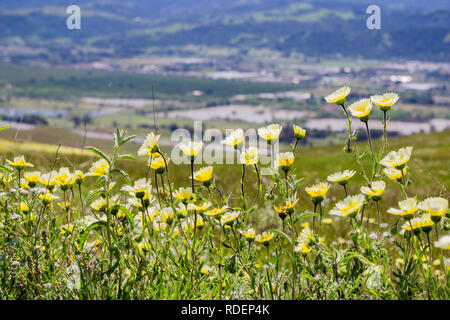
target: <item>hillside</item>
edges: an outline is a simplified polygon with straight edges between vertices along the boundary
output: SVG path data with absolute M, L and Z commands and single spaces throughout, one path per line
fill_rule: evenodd
M 450 10 L 445 1 L 416 1 L 411 5 L 405 1 L 379 1 L 382 13 L 382 30 L 370 30 L 366 28 L 366 9 L 370 3 L 358 1 L 307 1 L 299 3 L 291 0 L 251 1 L 179 1 L 130 1 L 125 4 L 116 0 L 102 1 L 85 0 L 79 2 L 83 13 L 82 30 L 70 31 L 65 28 L 65 15 L 66 1 L 25 1 L 20 5 L 13 1 L 3 2 L 0 17 L 0 45 L 25 46 L 34 49 L 13 56 L 13 61 L 21 61 L 31 54 L 56 63 L 91 61 L 103 56 L 127 57 L 155 50 L 166 52 L 183 49 L 187 45 L 235 48 L 244 52 L 252 48 L 276 50 L 286 55 L 297 53 L 329 58 L 354 57 L 385 59 L 401 58 L 446 61 L 450 56 L 449 26 Z

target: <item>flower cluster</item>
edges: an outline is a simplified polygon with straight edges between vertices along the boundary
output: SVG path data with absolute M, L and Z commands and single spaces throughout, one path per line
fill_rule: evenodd
M 353 155 L 345 154 L 355 165 L 328 172 L 315 182 L 301 176 L 302 166 L 297 147 L 307 136 L 306 130 L 297 125 L 290 126 L 292 143 L 276 154 L 273 147 L 283 131 L 283 125 L 271 124 L 258 128 L 258 136 L 269 144 L 266 151 L 274 159 L 276 166 L 269 176 L 261 177 L 260 149 L 255 146 L 244 147 L 245 136 L 242 128 L 231 131 L 222 142 L 239 155 L 238 173 L 232 165 L 225 169 L 196 164 L 204 144 L 199 141 L 181 142 L 178 146 L 190 163 L 175 173 L 174 165 L 160 146 L 160 136 L 150 132 L 137 152 L 138 160 L 133 155 L 121 153 L 122 146 L 133 138 L 120 129 L 115 133 L 113 153 L 108 154 L 94 147 L 85 147 L 99 158 L 89 160 L 83 170 L 53 166 L 48 170 L 35 166 L 22 156 L 4 162 L 0 176 L 0 251 L 2 274 L 0 294 L 7 292 L 11 297 L 130 298 L 253 298 L 257 299 L 342 298 L 427 298 L 448 299 L 447 281 L 450 270 L 444 251 L 449 249 L 448 221 L 449 217 L 448 200 L 442 194 L 421 198 L 411 192 L 413 147 L 408 146 L 388 151 L 386 132 L 379 150 L 372 144 L 369 122 L 375 104 L 384 114 L 383 123 L 385 132 L 388 124 L 386 115 L 400 97 L 394 93 L 375 95 L 346 105 L 351 89 L 344 86 L 324 98 L 327 102 L 340 105 L 347 122 L 347 142 Z M 360 151 L 365 142 L 356 140 L 358 136 L 351 126 L 353 117 L 361 119 L 367 131 L 367 153 Z M 145 174 L 135 177 L 126 172 L 122 160 L 141 161 Z M 220 184 L 225 175 L 231 183 Z

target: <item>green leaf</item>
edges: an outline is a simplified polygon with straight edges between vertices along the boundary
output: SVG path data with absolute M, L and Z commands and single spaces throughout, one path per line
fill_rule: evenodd
M 96 229 L 103 228 L 107 228 L 107 222 L 102 220 L 94 222 L 90 225 L 81 233 L 80 238 L 80 248 L 83 248 L 86 241 L 88 237 L 90 232 Z
M 137 135 L 134 135 L 130 136 L 126 138 L 122 141 L 120 146 L 121 146 L 131 140 L 137 137 L 135 136 Z
M 132 183 L 131 182 L 131 179 L 127 173 L 122 169 L 117 168 L 115 169 L 114 169 L 110 172 L 115 172 L 120 173 L 127 183 L 128 184 Z
M 111 162 L 110 160 L 104 152 L 97 148 L 92 146 L 87 146 L 83 148 L 87 150 L 88 150 L 96 154 L 107 161 L 109 165 L 110 166 L 111 166 Z
M 112 267 L 105 272 L 108 276 L 111 275 L 118 266 L 120 262 L 120 256 L 121 258 L 120 252 L 117 247 L 113 247 L 115 248 L 111 248 L 112 253 L 113 251 L 115 258 L 116 256 L 116 261 Z
M 95 182 L 96 187 L 100 187 L 105 185 L 106 180 L 107 176 L 103 175 L 101 176 L 97 179 L 96 184 Z
M 121 205 L 117 205 L 113 207 L 116 207 L 122 211 L 126 216 L 130 223 L 132 227 L 133 230 L 134 228 L 134 218 L 131 212 L 125 207 Z
M 117 129 L 116 127 L 116 132 L 114 134 L 114 143 L 116 147 L 119 147 L 120 146 L 121 138 L 121 132 L 118 127 Z
M 279 235 L 283 237 L 287 240 L 288 240 L 289 243 L 292 243 L 292 241 L 290 237 L 288 235 L 281 231 L 272 229 L 268 229 L 267 231 L 268 231 L 275 234 Z
M 294 222 L 294 224 L 300 220 L 310 217 L 318 216 L 318 214 L 316 213 L 306 213 L 297 217 L 296 218 Z
M 21 247 L 20 242 L 21 241 L 16 240 L 12 240 L 8 242 L 5 245 L 18 249 Z
M 14 170 L 14 169 L 6 165 L 2 165 L 1 164 L 0 169 L 3 170 L 10 172 L 13 172 Z
M 7 258 L 7 254 L 5 253 L 1 254 L 0 255 L 0 271 L 4 271 L 7 267 L 8 262 Z
M 220 243 L 225 247 L 231 249 L 232 247 L 228 244 L 222 241 Z
M 122 154 L 124 155 L 119 155 L 118 158 L 119 159 L 136 160 L 136 159 L 133 155 L 129 154 Z
M 94 199 L 96 197 L 104 192 L 105 191 L 101 188 L 102 189 L 97 189 L 88 194 L 88 195 L 85 199 L 85 205 L 88 206 Z

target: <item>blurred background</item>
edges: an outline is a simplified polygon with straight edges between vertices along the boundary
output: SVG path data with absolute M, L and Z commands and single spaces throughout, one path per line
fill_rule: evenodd
M 340 108 L 324 102 L 323 96 L 343 85 L 352 86 L 350 101 L 373 94 L 395 91 L 400 95 L 400 101 L 390 113 L 389 133 L 391 137 L 438 131 L 448 136 L 450 125 L 450 2 L 446 0 L 390 0 L 382 1 L 344 0 L 304 1 L 282 0 L 70 0 L 1 0 L 0 5 L 0 124 L 10 124 L 14 128 L 1 136 L 19 141 L 41 142 L 79 147 L 87 143 L 98 145 L 110 144 L 111 133 L 117 125 L 142 138 L 154 128 L 153 97 L 157 130 L 162 134 L 162 144 L 170 145 L 170 132 L 178 128 L 193 130 L 193 120 L 202 120 L 205 128 L 257 127 L 265 123 L 280 122 L 287 126 L 293 123 L 306 127 L 308 131 L 306 144 L 324 146 L 343 143 L 345 124 Z M 369 30 L 365 24 L 369 16 L 365 11 L 369 5 L 378 5 L 381 10 L 381 29 Z M 81 10 L 81 30 L 68 30 L 66 8 L 77 4 Z M 381 121 L 371 123 L 374 138 L 382 135 Z M 280 140 L 291 143 L 293 133 L 286 130 Z M 382 113 L 377 109 L 370 118 L 381 119 Z

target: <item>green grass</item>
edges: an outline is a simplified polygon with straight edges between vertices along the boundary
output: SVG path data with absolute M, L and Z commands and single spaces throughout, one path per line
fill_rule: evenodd
M 319 224 L 310 215 L 314 208 L 304 187 L 326 179 L 327 174 L 356 167 L 352 155 L 343 153 L 340 147 L 298 147 L 294 167 L 288 175 L 291 186 L 279 175 L 262 177 L 262 193 L 255 207 L 248 208 L 257 188 L 256 175 L 249 165 L 241 186 L 242 165 L 214 165 L 214 186 L 218 186 L 227 200 L 222 202 L 216 192 L 197 186 L 195 203 L 210 201 L 219 209 L 223 204 L 231 211 L 241 213 L 228 230 L 213 218 L 203 215 L 204 227 L 189 231 L 183 224 L 200 220 L 200 214 L 193 209 L 184 215 L 181 200 L 171 203 L 169 193 L 154 199 L 149 210 L 139 210 L 124 203 L 135 196 L 119 190 L 126 184 L 147 175 L 147 159 L 140 157 L 136 160 L 118 160 L 118 155 L 125 153 L 135 154 L 139 145 L 131 144 L 124 150 L 118 147 L 123 137 L 118 138 L 114 150 L 112 141 L 89 141 L 88 143 L 103 149 L 106 154 L 73 148 L 59 148 L 53 144 L 28 142 L 37 136 L 43 141 L 77 146 L 79 140 L 62 129 L 38 128 L 20 137 L 7 129 L 0 133 L 0 164 L 22 153 L 35 167 L 24 171 L 38 170 L 44 173 L 66 166 L 72 171 L 79 170 L 86 172 L 99 157 L 108 158 L 113 169 L 122 169 L 98 178 L 86 176 L 79 190 L 76 185 L 65 192 L 61 183 L 55 193 L 59 198 L 51 205 L 43 204 L 36 189 L 24 192 L 13 189 L 25 172 L 14 169 L 10 180 L 1 175 L 0 216 L 0 256 L 1 260 L 0 297 L 6 299 L 306 299 L 448 299 L 449 293 L 445 280 L 450 270 L 420 262 L 423 258 L 440 259 L 442 265 L 445 256 L 436 248 L 427 253 L 424 243 L 401 237 L 391 227 L 396 221 L 385 212 L 402 198 L 399 185 L 388 181 L 380 204 L 381 232 L 377 237 L 376 215 L 374 201 L 365 204 L 364 220 L 333 217 L 329 212 L 337 200 L 344 199 L 344 191 L 340 185 L 332 185 L 322 204 L 324 218 L 331 218 L 331 222 Z M 450 151 L 450 130 L 442 133 L 424 134 L 390 140 L 390 151 L 409 145 L 415 147 L 407 169 L 412 182 L 407 189 L 409 196 L 421 199 L 432 196 L 448 197 Z M 191 185 L 189 165 L 174 165 L 169 162 L 168 176 L 174 189 Z M 256 234 L 269 230 L 274 236 L 266 248 L 257 241 L 249 244 L 241 232 L 253 227 Z M 283 224 L 273 207 L 287 203 L 290 193 L 299 202 Z M 124 204 L 119 208 L 124 216 L 118 216 L 112 203 L 103 210 L 91 201 L 112 200 L 115 195 L 120 196 L 113 202 Z M 348 185 L 349 194 L 358 194 L 364 180 L 356 175 Z M 147 217 L 159 203 L 163 208 L 150 224 L 142 224 L 139 215 Z M 277 185 L 273 200 L 263 197 L 273 183 Z M 150 170 L 152 187 L 163 180 Z M 411 272 L 399 265 L 399 258 L 412 267 Z M 367 171 L 370 160 L 367 154 L 361 159 Z M 67 210 L 60 208 L 61 200 L 71 202 Z M 161 148 L 162 153 L 171 158 L 169 148 Z M 359 151 L 366 153 L 365 143 L 359 143 Z M 443 218 L 440 228 L 445 230 L 448 218 Z M 299 247 L 304 241 L 305 254 L 299 253 Z M 110 190 L 106 188 L 111 181 L 117 184 Z M 240 197 L 241 187 L 245 192 L 245 201 Z M 160 183 L 158 190 L 167 189 L 167 178 L 164 188 Z M 397 243 L 389 241 L 389 237 L 396 237 Z M 78 190 L 86 202 L 82 205 Z M 88 214 L 93 222 L 83 220 Z M 96 215 L 107 217 L 97 221 Z M 24 203 L 28 204 L 28 209 L 21 209 Z M 195 164 L 195 171 L 203 164 Z
M 204 98 L 214 97 L 219 98 L 230 97 L 237 94 L 247 94 L 285 90 L 293 88 L 294 86 L 268 83 L 256 83 L 240 80 L 214 80 L 203 78 L 174 76 L 152 75 L 109 71 L 90 71 L 55 68 L 32 67 L 6 64 L 0 64 L 0 87 L 10 83 L 15 87 L 14 94 L 34 98 L 39 97 L 49 99 L 70 99 L 88 96 L 124 98 L 152 98 L 152 85 L 154 85 L 156 98 L 178 97 L 189 98 L 192 91 L 197 90 L 205 92 Z

